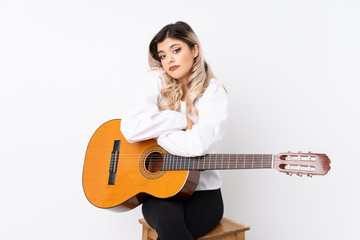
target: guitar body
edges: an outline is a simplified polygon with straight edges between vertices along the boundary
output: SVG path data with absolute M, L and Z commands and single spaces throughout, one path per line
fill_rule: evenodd
M 168 153 L 157 144 L 155 140 L 150 140 L 134 143 L 127 142 L 120 130 L 121 119 L 108 121 L 99 127 L 93 135 L 88 145 L 86 153 L 83 171 L 83 189 L 88 200 L 97 207 L 118 211 L 124 211 L 129 210 L 138 206 L 150 195 L 160 198 L 171 198 L 181 200 L 185 199 L 191 195 L 195 189 L 197 185 L 200 173 L 197 171 L 184 170 L 180 171 L 160 171 L 162 164 L 162 154 Z

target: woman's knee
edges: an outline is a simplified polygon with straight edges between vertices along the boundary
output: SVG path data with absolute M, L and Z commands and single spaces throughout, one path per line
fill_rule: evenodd
M 160 226 L 174 226 L 184 224 L 184 219 L 183 208 L 181 203 L 164 199 L 150 198 L 144 202 L 142 209 L 143 213 L 146 220 L 152 227 L 157 228 Z

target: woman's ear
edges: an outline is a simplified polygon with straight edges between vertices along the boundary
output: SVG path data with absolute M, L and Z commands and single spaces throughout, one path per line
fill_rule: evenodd
M 199 54 L 199 49 L 197 44 L 195 44 L 192 50 L 194 58 L 196 58 Z

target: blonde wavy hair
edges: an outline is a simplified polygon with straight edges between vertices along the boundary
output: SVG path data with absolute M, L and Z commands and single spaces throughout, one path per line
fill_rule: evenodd
M 161 78 L 162 82 L 162 88 L 160 91 L 162 99 L 159 105 L 159 110 L 179 110 L 181 99 L 183 94 L 182 83 L 170 77 L 163 68 L 158 53 L 157 45 L 162 42 L 167 38 L 172 38 L 180 40 L 184 42 L 189 46 L 191 50 L 197 45 L 199 50 L 198 56 L 194 59 L 194 63 L 192 69 L 192 73 L 189 78 L 188 84 L 189 88 L 187 95 L 186 104 L 187 110 L 186 114 L 194 114 L 198 115 L 198 110 L 194 107 L 195 102 L 205 91 L 209 85 L 210 79 L 215 77 L 209 66 L 204 59 L 200 43 L 198 38 L 192 29 L 187 23 L 179 21 L 174 24 L 170 24 L 163 27 L 160 31 L 152 40 L 149 45 L 149 50 L 148 59 L 151 70 L 163 70 L 163 74 Z

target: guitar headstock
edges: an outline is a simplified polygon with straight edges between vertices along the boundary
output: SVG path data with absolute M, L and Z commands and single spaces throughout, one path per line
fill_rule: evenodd
M 326 154 L 316 153 L 302 153 L 300 152 L 296 153 L 288 152 L 286 153 L 280 153 L 274 156 L 274 160 L 273 167 L 281 172 L 284 172 L 290 175 L 295 174 L 299 176 L 306 175 L 310 177 L 314 175 L 325 175 L 330 169 L 330 160 Z

